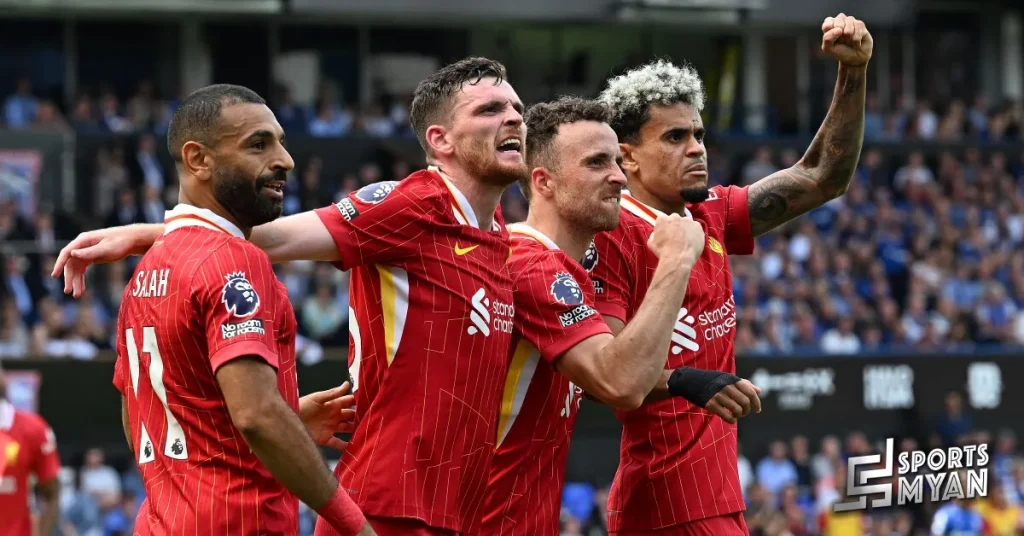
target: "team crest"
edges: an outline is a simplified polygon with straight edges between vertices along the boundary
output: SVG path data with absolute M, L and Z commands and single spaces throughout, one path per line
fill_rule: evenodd
M 226 276 L 227 282 L 223 287 L 222 296 L 222 300 L 228 312 L 234 316 L 242 318 L 250 316 L 258 311 L 260 304 L 260 299 L 255 290 L 245 276 L 244 272 L 231 273 Z
M 555 275 L 555 279 L 551 286 L 551 293 L 556 302 L 565 305 L 574 306 L 583 303 L 583 293 L 579 285 L 569 273 L 561 272 Z
M 370 204 L 377 204 L 384 200 L 395 188 L 399 183 L 396 181 L 384 181 L 365 186 L 356 192 L 356 198 L 365 203 Z
M 5 447 L 5 457 L 7 466 L 12 466 L 16 464 L 18 457 L 20 449 L 19 443 L 15 441 L 10 441 Z
M 708 236 L 708 244 L 711 250 L 720 255 L 724 255 L 724 249 L 722 245 L 718 240 L 713 237 Z
M 596 247 L 596 243 L 592 241 L 587 250 L 581 262 L 582 266 L 588 273 L 593 271 L 598 266 L 598 253 Z

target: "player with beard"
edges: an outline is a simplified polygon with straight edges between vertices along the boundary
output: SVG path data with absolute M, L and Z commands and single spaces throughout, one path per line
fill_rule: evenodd
M 44 419 L 37 415 L 16 409 L 7 399 L 7 386 L 4 371 L 0 367 L 0 513 L 0 535 L 11 536 L 50 535 L 56 527 L 60 511 L 60 461 L 53 432 Z M 38 522 L 34 524 L 29 509 L 29 494 L 33 475 L 37 483 L 40 512 Z
M 398 182 L 384 182 L 366 186 L 332 206 L 283 218 L 254 228 L 250 239 L 276 262 L 301 259 L 333 261 L 341 270 L 353 270 L 350 285 L 350 370 L 356 389 L 357 428 L 336 469 L 336 474 L 379 533 L 415 536 L 461 534 L 479 517 L 489 464 L 495 446 L 497 421 L 508 364 L 507 356 L 514 316 L 511 282 L 505 265 L 512 246 L 497 204 L 506 187 L 528 174 L 522 150 L 526 135 L 522 116 L 523 105 L 506 78 L 505 66 L 485 58 L 468 58 L 445 67 L 419 83 L 409 117 L 430 166 Z M 82 234 L 61 252 L 53 275 L 64 272 L 66 291 L 81 295 L 86 265 L 92 262 L 110 262 L 150 248 L 163 226 L 127 226 Z M 319 522 L 317 535 L 332 534 L 330 528 Z
M 282 186 L 294 163 L 282 144 L 283 131 L 262 98 L 244 87 L 214 84 L 188 95 L 171 119 L 167 141 L 180 179 L 179 204 L 166 214 L 164 233 L 141 259 L 125 292 L 118 316 L 117 353 L 114 382 L 122 395 L 122 419 L 127 440 L 137 460 L 147 494 L 135 522 L 135 534 L 298 534 L 298 496 L 344 535 L 374 535 L 357 507 L 327 467 L 310 433 L 322 444 L 337 446 L 334 430 L 318 427 L 337 401 L 312 396 L 299 401 L 295 361 L 296 319 L 285 288 L 276 278 L 266 254 L 246 240 L 252 228 L 278 218 L 283 208 Z
M 693 69 L 658 61 L 610 80 L 600 99 L 612 107 L 612 123 L 619 140 L 630 191 L 623 195 L 621 224 L 615 231 L 599 234 L 595 245 L 599 262 L 591 275 L 599 287 L 598 308 L 616 334 L 636 316 L 660 261 L 645 247 L 657 219 L 664 214 L 687 214 L 703 225 L 709 242 L 691 272 L 691 280 L 678 312 L 666 368 L 675 369 L 659 389 L 674 393 L 694 379 L 689 366 L 734 373 L 736 305 L 727 254 L 752 254 L 757 237 L 844 193 L 854 174 L 862 145 L 867 63 L 872 53 L 872 38 L 861 21 L 842 15 L 824 20 L 822 50 L 840 62 L 833 103 L 813 142 L 797 165 L 778 172 L 746 188 L 709 186 L 701 112 L 705 98 L 700 78 Z M 744 502 L 738 479 L 736 424 L 712 417 L 695 401 L 671 398 L 617 414 L 623 426 L 618 469 L 608 499 L 609 529 L 616 535 L 747 534 L 743 518 Z
M 513 280 L 516 321 L 498 431 L 498 445 L 492 465 L 482 522 L 476 533 L 482 536 L 520 536 L 557 534 L 566 456 L 582 392 L 623 411 L 638 407 L 661 377 L 675 319 L 692 268 L 704 247 L 704 234 L 699 222 L 673 214 L 658 220 L 646 245 L 661 262 L 651 281 L 651 290 L 630 323 L 615 337 L 595 308 L 594 287 L 585 268 L 588 248 L 597 232 L 615 229 L 619 221 L 619 198 L 626 179 L 619 167 L 620 153 L 616 136 L 608 123 L 608 109 L 596 101 L 570 97 L 533 106 L 527 113 L 527 158 L 533 173 L 520 184 L 530 202 L 528 221 L 508 226 L 514 242 L 509 267 Z M 728 373 L 711 373 L 709 384 L 701 387 L 714 393 L 739 380 Z M 756 408 L 756 391 L 745 381 L 737 388 L 749 390 Z M 712 405 L 731 418 L 731 413 L 716 401 Z M 749 400 L 743 396 L 747 412 L 751 409 Z M 723 390 L 723 397 L 738 389 Z

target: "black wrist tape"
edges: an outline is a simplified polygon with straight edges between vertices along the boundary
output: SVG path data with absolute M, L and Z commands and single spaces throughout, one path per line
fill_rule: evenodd
M 668 391 L 670 395 L 681 397 L 702 408 L 721 390 L 727 386 L 737 383 L 741 380 L 738 376 L 724 372 L 706 370 L 689 367 L 682 367 L 673 371 L 668 380 Z

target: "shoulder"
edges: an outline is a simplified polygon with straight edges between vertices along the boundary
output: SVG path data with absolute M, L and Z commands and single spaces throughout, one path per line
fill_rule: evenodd
M 15 422 L 19 424 L 27 433 L 41 442 L 45 442 L 47 433 L 49 434 L 50 427 L 43 417 L 37 414 L 15 409 Z
M 422 170 L 413 173 L 401 181 L 383 181 L 367 185 L 353 192 L 349 197 L 359 210 L 372 210 L 379 206 L 392 210 L 400 206 L 411 207 L 418 207 L 429 210 L 434 210 L 443 205 L 450 194 L 442 178 L 435 172 L 427 170 Z

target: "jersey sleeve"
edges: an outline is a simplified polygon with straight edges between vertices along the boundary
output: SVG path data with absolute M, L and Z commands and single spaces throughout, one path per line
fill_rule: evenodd
M 754 252 L 755 244 L 751 228 L 748 200 L 748 187 L 728 186 L 730 187 L 715 187 L 713 190 L 718 197 L 725 202 L 721 205 L 724 211 L 724 230 L 725 246 L 727 253 L 737 255 L 749 255 Z
M 43 483 L 49 482 L 59 475 L 60 467 L 60 461 L 57 449 L 55 436 L 49 425 L 41 419 L 39 419 L 38 442 L 38 449 L 35 455 L 32 471 L 36 476 L 38 482 Z
M 341 260 L 334 265 L 344 271 L 357 266 L 391 262 L 408 257 L 419 251 L 422 235 L 428 232 L 441 213 L 441 198 L 432 189 L 421 184 L 406 186 L 398 182 L 391 181 L 372 184 L 353 192 L 336 204 L 315 211 L 333 238 Z
M 523 268 L 515 282 L 515 294 L 516 318 L 524 338 L 534 345 L 545 360 L 552 362 L 573 347 L 589 337 L 603 333 L 612 333 L 596 309 L 593 294 L 585 285 L 592 286 L 590 279 L 578 264 L 568 259 L 561 261 L 551 256 L 539 256 L 534 258 L 522 260 Z
M 267 255 L 248 242 L 233 238 L 217 249 L 198 269 L 192 280 L 192 295 L 197 316 L 204 325 L 208 355 L 214 372 L 222 365 L 234 359 L 245 356 L 257 356 L 277 369 L 279 360 L 274 337 L 278 295 L 276 278 Z
M 596 254 L 596 260 L 590 275 L 596 290 L 596 309 L 603 315 L 615 318 L 624 323 L 628 322 L 627 314 L 634 286 L 638 284 L 638 278 L 634 276 L 634 268 L 630 253 L 629 244 L 624 244 L 622 238 L 626 231 L 621 228 L 613 234 L 608 232 L 598 233 L 594 242 Z

